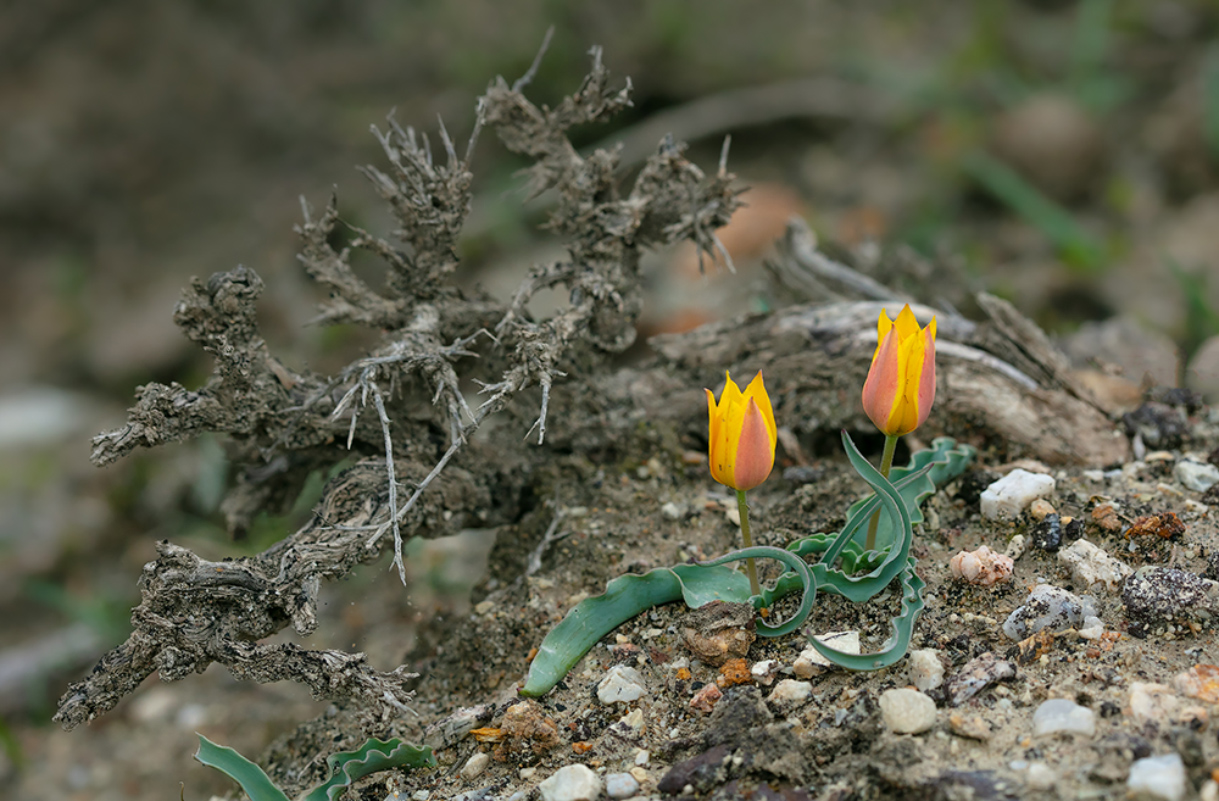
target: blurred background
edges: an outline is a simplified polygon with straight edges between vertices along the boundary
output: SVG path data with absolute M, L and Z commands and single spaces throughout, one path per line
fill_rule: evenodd
M 265 279 L 262 325 L 273 351 L 297 368 L 334 369 L 368 340 L 358 330 L 308 327 L 318 295 L 294 260 L 301 195 L 318 207 L 336 190 L 344 220 L 388 235 L 390 223 L 355 165 L 383 162 L 369 127 L 387 116 L 434 133 L 438 115 L 459 143 L 470 134 L 475 101 L 496 74 L 512 80 L 525 73 L 550 25 L 555 35 L 528 94 L 551 104 L 578 86 L 596 44 L 613 72 L 634 85 L 634 107 L 609 127 L 574 132 L 579 147 L 621 139 L 626 177 L 668 130 L 691 143 L 691 160 L 712 171 L 726 133 L 748 205 L 723 235 L 740 273 L 714 268 L 702 279 L 693 254 L 680 248 L 649 259 L 651 293 L 642 331 L 676 330 L 769 304 L 763 260 L 791 215 L 803 216 L 824 246 L 924 300 L 969 310 L 969 294 L 983 287 L 1006 297 L 1070 346 L 1086 339 L 1093 366 L 1133 381 L 1219 390 L 1219 8 L 1212 0 L 869 1 L 773 0 L 761 6 L 724 0 L 333 2 L 262 3 L 47 0 L 0 8 L 0 692 L 0 787 L 17 787 L 24 798 L 163 798 L 185 780 L 190 798 L 226 787 L 189 760 L 195 729 L 254 754 L 274 736 L 324 709 L 295 687 L 243 687 L 218 670 L 178 686 L 154 685 L 87 730 L 64 734 L 47 722 L 64 684 L 124 637 L 140 567 L 169 536 L 213 557 L 256 551 L 298 523 L 321 486 L 307 488 L 292 515 L 267 519 L 246 544 L 228 543 L 216 509 L 227 475 L 221 446 L 208 440 L 139 455 L 102 470 L 88 465 L 89 437 L 121 424 L 136 385 L 150 381 L 201 383 L 211 365 L 172 325 L 172 308 L 188 279 L 246 264 Z M 377 667 L 394 667 L 410 645 L 411 620 L 458 609 L 486 542 L 473 535 L 470 543 L 419 546 L 409 595 L 375 566 L 339 587 L 313 646 L 366 649 Z M 547 199 L 523 203 L 518 161 L 488 134 L 475 154 L 476 191 L 460 279 L 506 297 L 532 262 L 554 256 L 557 246 L 539 230 Z M 885 274 L 895 262 L 925 266 Z

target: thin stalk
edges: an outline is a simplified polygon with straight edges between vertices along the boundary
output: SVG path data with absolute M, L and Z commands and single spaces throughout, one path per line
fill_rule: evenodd
M 889 477 L 898 438 L 898 435 L 887 435 L 881 460 L 880 472 L 885 478 Z M 870 520 L 865 542 L 865 551 L 870 551 L 875 549 L 876 536 L 881 510 L 877 509 Z
M 749 520 L 749 510 L 745 490 L 737 490 L 738 507 L 743 540 L 745 548 L 752 548 L 752 543 Z M 746 570 L 750 583 L 752 595 L 760 595 L 761 590 L 757 575 L 756 565 L 753 558 L 747 558 L 746 563 Z

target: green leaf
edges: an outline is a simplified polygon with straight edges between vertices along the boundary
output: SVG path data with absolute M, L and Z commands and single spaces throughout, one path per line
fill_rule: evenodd
M 260 767 L 229 747 L 217 745 L 202 735 L 198 735 L 200 743 L 194 758 L 202 764 L 220 770 L 239 784 L 252 801 L 289 801 L 286 795 L 274 784 Z
M 383 741 L 371 738 L 355 751 L 338 753 L 328 757 L 327 763 L 333 774 L 330 779 L 302 796 L 301 801 L 334 801 L 346 788 L 359 779 L 376 772 L 396 767 L 415 768 L 431 767 L 437 763 L 430 747 L 419 747 L 394 739 Z
M 879 652 L 868 654 L 851 654 L 834 649 L 814 638 L 810 638 L 810 645 L 829 661 L 847 669 L 862 671 L 876 670 L 890 666 L 902 658 L 906 653 L 912 636 L 913 628 L 924 607 L 922 592 L 926 585 L 915 571 L 915 561 L 912 557 L 907 562 L 906 569 L 901 572 L 900 577 L 903 594 L 900 615 L 891 621 L 893 633 Z
M 809 566 L 801 557 L 786 550 L 769 546 L 755 546 L 736 551 L 708 562 L 699 563 L 699 567 L 713 567 L 732 561 L 737 561 L 750 558 L 772 558 L 782 562 L 792 569 L 803 590 L 802 600 L 800 606 L 793 616 L 783 623 L 773 626 L 760 621 L 756 623 L 758 634 L 768 637 L 781 636 L 797 629 L 808 617 L 815 601 L 817 585 Z

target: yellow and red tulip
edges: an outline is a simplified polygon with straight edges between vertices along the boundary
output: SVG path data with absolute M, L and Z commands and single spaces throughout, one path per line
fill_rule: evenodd
M 926 420 L 935 397 L 935 347 L 936 321 L 934 317 L 926 327 L 920 328 L 910 308 L 907 304 L 892 322 L 883 309 L 878 320 L 878 344 L 862 393 L 864 409 L 875 425 L 888 436 L 899 436 L 914 430 Z
M 715 480 L 739 491 L 746 491 L 762 483 L 769 475 L 773 467 L 777 434 L 772 407 L 759 371 L 743 393 L 727 373 L 725 387 L 717 405 L 712 391 L 706 390 L 710 422 L 709 452 L 710 468 Z

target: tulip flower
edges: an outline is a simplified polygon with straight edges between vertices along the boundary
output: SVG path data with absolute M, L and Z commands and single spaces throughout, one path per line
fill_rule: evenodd
M 936 322 L 934 317 L 925 328 L 921 329 L 907 304 L 892 322 L 883 309 L 878 320 L 878 345 L 862 393 L 864 409 L 875 425 L 888 436 L 898 436 L 911 432 L 926 420 L 935 396 L 935 348 Z
M 863 406 L 870 419 L 886 436 L 880 471 L 887 479 L 891 469 L 897 438 L 914 430 L 926 420 L 935 398 L 935 347 L 936 321 L 934 317 L 926 327 L 920 328 L 908 303 L 893 321 L 882 308 L 877 324 L 878 342 L 862 393 Z M 878 511 L 870 522 L 865 545 L 866 550 L 873 550 L 879 517 Z
M 772 408 L 760 370 L 743 393 L 727 373 L 726 386 L 717 405 L 711 390 L 706 390 L 710 422 L 709 450 L 710 468 L 715 480 L 738 491 L 746 491 L 759 485 L 767 478 L 773 466 L 777 432 Z
M 717 403 L 711 390 L 706 390 L 709 415 L 709 462 L 712 475 L 715 480 L 736 490 L 743 538 L 746 549 L 752 547 L 746 492 L 762 483 L 769 475 L 773 467 L 777 433 L 772 408 L 760 370 L 743 393 L 727 373 L 725 389 Z M 754 560 L 747 559 L 746 568 L 754 595 L 761 593 Z

